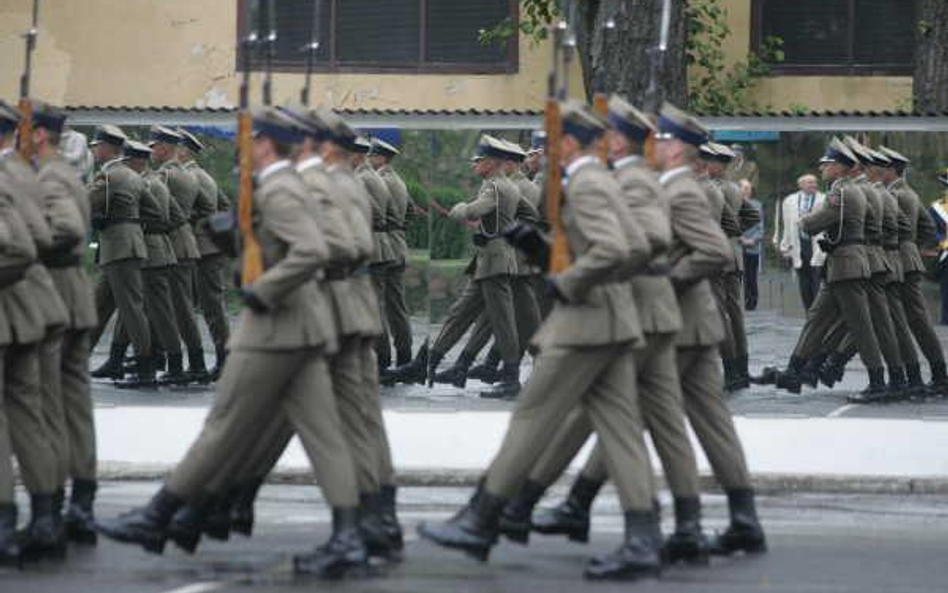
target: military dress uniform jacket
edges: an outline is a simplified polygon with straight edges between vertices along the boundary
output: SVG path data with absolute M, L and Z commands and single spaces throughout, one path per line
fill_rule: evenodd
M 168 190 L 158 174 L 154 172 L 149 172 L 144 176 L 146 183 L 146 192 L 144 192 L 140 210 L 148 256 L 143 268 L 157 268 L 175 265 L 177 261 L 171 239 L 168 233 L 172 230 L 171 219 L 171 205 L 172 199 Z
M 739 218 L 729 204 L 720 185 L 706 174 L 695 176 L 695 179 L 706 196 L 710 207 L 712 219 L 718 221 L 726 236 L 730 238 L 739 238 L 743 232 Z M 726 271 L 734 271 L 729 266 Z
M 46 329 L 64 327 L 68 321 L 68 314 L 65 306 L 46 267 L 38 261 L 27 269 L 23 280 L 11 287 L 11 298 L 7 300 L 5 311 L 13 324 L 16 336 L 35 336 L 36 322 L 40 324 L 40 338 Z M 0 172 L 6 173 L 7 179 L 5 183 L 20 215 L 26 224 L 35 244 L 40 259 L 52 250 L 54 244 L 52 232 L 43 211 L 43 198 L 40 183 L 32 167 L 14 151 L 6 150 L 0 157 Z M 31 343 L 36 340 L 25 341 L 17 339 L 16 343 Z
M 10 190 L 9 176 L 0 170 L 0 268 L 10 272 L 14 270 L 23 272 L 38 259 L 36 245 L 25 221 L 19 211 Z M 39 341 L 45 333 L 45 323 L 37 306 L 23 308 L 17 299 L 14 287 L 22 283 L 22 278 L 14 284 L 0 288 L 0 310 L 3 314 L 0 318 L 0 348 L 16 343 L 33 343 Z
M 908 219 L 900 212 L 897 199 L 885 188 L 884 184 L 878 182 L 872 184 L 873 189 L 881 197 L 883 204 L 883 214 L 881 244 L 891 271 L 887 278 L 887 282 L 901 282 L 904 278 L 903 268 L 899 251 L 899 241 L 900 229 L 908 226 Z
M 318 349 L 328 354 L 336 351 L 337 345 L 332 308 L 322 283 L 315 279 L 317 270 L 325 266 L 330 259 L 328 246 L 308 210 L 307 188 L 288 161 L 282 161 L 261 178 L 253 200 L 253 231 L 263 253 L 264 273 L 248 288 L 269 310 L 260 314 L 245 306 L 239 315 L 236 327 L 228 343 L 228 349 L 279 351 L 303 349 Z
M 866 200 L 863 194 L 854 188 L 851 180 L 843 178 L 834 181 L 822 206 L 799 220 L 800 229 L 812 235 L 825 231 L 828 241 L 835 246 L 828 255 L 824 267 L 826 281 L 830 283 L 840 281 L 869 278 L 871 273 L 865 247 L 865 230 Z
M 729 210 L 729 215 L 734 217 L 740 230 L 737 235 L 728 234 L 732 246 L 733 256 L 732 263 L 728 265 L 727 271 L 734 272 L 743 272 L 744 267 L 743 260 L 743 249 L 740 242 L 740 235 L 746 230 L 754 226 L 760 220 L 759 213 L 754 209 L 749 207 L 742 198 L 735 183 L 725 178 L 715 178 L 710 181 L 719 187 Z
M 649 271 L 632 276 L 632 289 L 643 331 L 646 335 L 652 333 L 671 333 L 679 331 L 682 326 L 682 316 L 674 289 L 667 276 L 668 262 L 667 254 L 672 242 L 672 231 L 669 216 L 669 203 L 655 175 L 640 157 L 629 157 L 615 163 L 614 175 L 621 188 L 622 196 L 628 205 L 633 218 L 645 234 L 653 254 Z
M 45 258 L 47 267 L 67 310 L 68 316 L 68 329 L 81 330 L 94 328 L 98 324 L 91 281 L 81 262 L 86 250 L 86 240 L 90 232 L 91 216 L 91 207 L 86 189 L 79 176 L 79 172 L 62 157 L 58 155 L 39 161 L 39 179 L 44 197 L 44 212 L 52 232 L 54 251 Z
M 103 165 L 89 188 L 89 197 L 91 205 L 93 225 L 99 232 L 99 242 L 98 263 L 102 265 L 125 259 L 144 259 L 148 256 L 140 221 L 140 210 L 141 195 L 144 190 L 144 180 L 120 160 L 116 159 Z
M 664 172 L 658 179 L 663 187 L 669 204 L 673 239 L 669 254 L 670 271 L 668 276 L 676 287 L 682 319 L 682 328 L 676 339 L 676 347 L 708 346 L 718 344 L 725 336 L 723 321 L 707 279 L 722 272 L 731 260 L 731 246 L 717 220 L 711 216 L 709 202 L 690 167 L 681 167 Z
M 498 174 L 484 179 L 474 200 L 456 205 L 451 211 L 451 216 L 457 220 L 470 220 L 479 222 L 475 240 L 476 247 L 473 274 L 473 279 L 477 280 L 500 275 L 515 275 L 518 270 L 515 250 L 504 240 L 500 233 L 514 221 L 520 199 L 519 193 L 502 175 Z
M 378 173 L 388 188 L 391 199 L 387 212 L 387 222 L 392 249 L 396 263 L 403 264 L 407 261 L 409 253 L 405 234 L 406 228 L 406 219 L 410 200 L 410 196 L 406 185 L 396 171 L 389 165 L 384 165 L 378 169 Z
M 883 249 L 882 244 L 884 217 L 884 202 L 883 198 L 872 185 L 865 176 L 859 176 L 852 184 L 862 193 L 866 200 L 866 223 L 865 234 L 866 250 L 870 266 L 870 271 L 872 275 L 880 274 L 888 276 L 892 271 Z
M 203 223 L 207 218 L 220 210 L 219 197 L 222 193 L 213 177 L 192 159 L 183 165 L 184 170 L 191 174 L 197 186 L 197 192 L 193 206 L 190 220 L 200 256 L 203 257 L 220 254 L 220 250 L 210 238 L 204 228 Z
M 540 187 L 529 179 L 523 172 L 518 170 L 508 177 L 517 187 L 520 191 L 523 198 L 539 213 L 540 209 L 541 193 Z
M 375 241 L 375 252 L 370 263 L 375 264 L 381 264 L 393 262 L 397 259 L 388 233 L 387 216 L 389 204 L 392 200 L 387 186 L 380 176 L 367 162 L 363 162 L 355 170 L 355 176 L 362 183 L 372 202 L 372 228 Z
M 165 184 L 178 208 L 179 213 L 172 212 L 172 218 L 173 229 L 169 234 L 178 261 L 199 259 L 201 254 L 191 224 L 195 204 L 198 194 L 198 184 L 192 175 L 184 169 L 178 161 L 170 160 L 161 164 L 157 171 L 161 179 Z
M 565 198 L 560 213 L 570 251 L 571 265 L 565 270 L 551 278 L 562 298 L 555 302 L 552 310 L 530 342 L 537 348 L 599 346 L 614 344 L 640 345 L 643 341 L 642 329 L 628 279 L 616 278 L 619 270 L 645 266 L 651 256 L 648 240 L 640 226 L 633 221 L 631 225 L 621 223 L 621 210 L 629 207 L 624 203 L 619 185 L 597 157 L 585 156 L 571 164 L 565 190 Z
M 907 226 L 901 229 L 899 247 L 904 274 L 916 272 L 925 273 L 925 266 L 918 248 L 918 243 L 925 244 L 934 240 L 936 227 L 929 214 L 917 194 L 906 182 L 902 177 L 889 184 L 888 189 L 897 199 L 900 210 L 908 222 Z

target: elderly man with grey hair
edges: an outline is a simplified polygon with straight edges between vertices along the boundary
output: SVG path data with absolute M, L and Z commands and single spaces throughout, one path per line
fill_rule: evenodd
M 799 190 L 785 197 L 778 206 L 773 242 L 781 255 L 791 260 L 798 282 L 802 302 L 805 309 L 809 309 L 819 289 L 822 268 L 826 255 L 817 244 L 818 236 L 811 236 L 799 228 L 799 219 L 823 205 L 825 194 L 819 191 L 816 177 L 811 174 L 805 174 L 798 178 L 797 183 Z

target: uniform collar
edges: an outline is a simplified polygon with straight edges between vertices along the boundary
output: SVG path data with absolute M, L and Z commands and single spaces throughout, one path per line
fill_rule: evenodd
M 663 172 L 659 178 L 659 182 L 663 185 L 667 185 L 669 183 L 675 178 L 692 171 L 692 168 L 688 165 L 683 165 Z
M 566 167 L 565 172 L 566 176 L 569 177 L 573 176 L 578 170 L 590 164 L 599 162 L 598 157 L 591 155 L 583 155 L 574 160 Z
M 302 172 L 311 168 L 320 166 L 324 164 L 324 160 L 318 155 L 316 155 L 297 163 L 296 168 L 297 172 Z
M 124 157 L 120 156 L 110 160 L 104 163 L 101 167 L 101 171 L 106 171 L 111 168 L 117 163 L 124 162 Z
M 629 166 L 637 164 L 643 160 L 640 155 L 628 155 L 617 160 L 613 162 L 614 169 L 620 169 Z
M 260 182 L 263 182 L 264 180 L 280 170 L 290 167 L 291 164 L 289 160 L 285 159 L 281 159 L 269 165 L 262 170 L 260 172 L 257 177 Z

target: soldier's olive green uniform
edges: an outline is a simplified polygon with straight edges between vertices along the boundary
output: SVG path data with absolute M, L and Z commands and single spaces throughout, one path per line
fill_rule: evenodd
M 748 349 L 744 319 L 743 272 L 744 274 L 743 250 L 739 235 L 731 238 L 733 257 L 732 264 L 727 267 L 720 280 L 723 299 L 722 304 L 727 313 L 726 322 L 726 336 L 720 348 L 723 359 L 737 361 L 742 365 L 746 366 L 745 360 L 748 355 Z M 712 182 L 718 184 L 729 208 L 737 216 L 741 233 L 759 222 L 760 217 L 756 209 L 750 207 L 742 198 L 736 185 L 725 178 L 717 178 Z
M 145 187 L 145 181 L 118 158 L 103 165 L 89 189 L 93 223 L 99 232 L 98 262 L 101 269 L 101 276 L 95 288 L 95 296 L 98 324 L 93 331 L 91 341 L 93 347 L 97 344 L 112 313 L 117 310 L 118 315 L 129 334 L 137 356 L 145 359 L 152 354 L 151 333 L 145 313 L 141 267 L 148 254 L 140 221 L 140 204 Z
M 202 223 L 210 216 L 218 212 L 224 212 L 230 210 L 230 203 L 227 197 L 219 188 L 212 176 L 192 160 L 184 164 L 184 168 L 193 175 L 198 187 L 198 191 L 191 217 L 192 227 L 197 243 L 200 257 L 196 265 L 195 288 L 199 306 L 207 324 L 218 357 L 222 356 L 224 346 L 229 338 L 230 330 L 225 308 L 225 272 L 227 265 L 227 258 L 207 235 Z
M 807 319 L 794 351 L 794 356 L 806 361 L 817 352 L 824 338 L 838 320 L 842 319 L 853 336 L 863 363 L 871 372 L 883 367 L 882 357 L 874 331 L 865 286 L 872 273 L 865 246 L 866 197 L 853 185 L 851 179 L 838 179 L 832 185 L 823 207 L 801 219 L 800 228 L 811 235 L 825 231 L 830 242 L 835 245 L 824 264 L 826 279 L 807 314 Z
M 697 465 L 685 424 L 684 405 L 676 360 L 675 337 L 683 323 L 675 292 L 667 277 L 668 261 L 664 253 L 670 245 L 672 234 L 669 218 L 669 203 L 655 177 L 639 157 L 629 157 L 615 162 L 615 174 L 634 220 L 638 222 L 648 239 L 653 252 L 661 254 L 653 259 L 649 270 L 635 276 L 631 281 L 633 294 L 646 340 L 645 346 L 635 351 L 639 401 L 643 420 L 661 460 L 670 489 L 676 497 L 695 497 L 699 495 Z M 531 480 L 546 486 L 551 485 L 566 468 L 593 430 L 587 414 L 577 409 L 564 424 L 530 475 Z M 599 482 L 605 479 L 608 472 L 602 447 L 597 445 L 581 472 L 586 478 Z
M 198 184 L 190 173 L 176 160 L 168 160 L 160 165 L 157 170 L 158 176 L 167 187 L 172 198 L 169 211 L 169 218 L 172 229 L 169 234 L 177 262 L 170 277 L 170 290 L 179 332 L 187 350 L 192 367 L 199 354 L 203 364 L 203 348 L 200 334 L 195 320 L 193 301 L 195 270 L 200 253 L 191 223 L 198 192 Z
M 937 369 L 944 373 L 945 361 L 943 350 L 935 332 L 925 306 L 921 287 L 925 270 L 918 246 L 933 241 L 935 234 L 935 225 L 919 197 L 902 177 L 889 185 L 888 190 L 897 198 L 900 210 L 906 218 L 908 224 L 900 233 L 899 248 L 904 276 L 901 292 L 902 302 L 910 329 L 919 347 L 933 371 Z
M 391 165 L 386 164 L 380 167 L 377 171 L 388 187 L 391 198 L 387 211 L 387 224 L 394 257 L 394 262 L 385 269 L 384 280 L 384 303 L 382 307 L 386 315 L 381 348 L 386 348 L 390 335 L 394 343 L 397 365 L 407 364 L 412 359 L 412 332 L 405 294 L 404 277 L 409 254 L 405 233 L 406 227 L 406 218 L 410 201 L 410 197 L 405 183 Z M 384 361 L 392 357 L 383 352 L 380 358 Z
M 468 267 L 469 278 L 460 296 L 451 306 L 443 326 L 431 348 L 432 358 L 439 359 L 460 339 L 482 311 L 486 312 L 504 362 L 515 366 L 520 358 L 511 284 L 511 277 L 517 273 L 516 256 L 513 249 L 500 234 L 514 219 L 520 199 L 519 195 L 500 173 L 484 178 L 476 199 L 452 208 L 452 216 L 459 220 L 478 220 L 478 229 L 475 239 L 476 250 L 474 259 Z
M 166 186 L 157 172 L 149 172 L 144 175 L 147 191 L 143 193 L 140 210 L 147 253 L 147 258 L 142 267 L 145 309 L 155 341 L 167 355 L 176 356 L 181 355 L 181 340 L 171 294 L 171 279 L 177 261 L 172 243 L 168 234 L 171 229 L 170 212 L 172 199 Z M 120 317 L 116 326 L 114 341 L 118 341 L 120 350 L 124 351 L 127 340 L 124 324 Z
M 379 317 L 385 325 L 387 314 L 385 310 L 385 279 L 388 273 L 388 267 L 398 262 L 388 230 L 388 215 L 392 197 L 386 183 L 366 160 L 355 169 L 355 176 L 361 182 L 371 199 L 372 215 L 372 228 L 375 245 L 374 252 L 369 264 L 372 283 L 374 287 L 379 308 Z M 391 364 L 391 348 L 379 338 L 376 345 L 376 352 L 380 368 L 388 368 Z M 383 333 L 387 334 L 387 328 Z
M 23 280 L 8 288 L 10 298 L 4 299 L 4 314 L 9 321 L 13 335 L 11 345 L 5 350 L 4 373 L 4 403 L 12 448 L 18 462 L 22 479 L 30 494 L 50 494 L 61 485 L 60 476 L 61 440 L 54 444 L 46 424 L 44 399 L 50 392 L 43 393 L 40 369 L 41 354 L 45 352 L 57 355 L 61 351 L 62 337 L 68 321 L 67 310 L 46 267 L 38 261 L 26 270 Z M 15 152 L 6 149 L 0 157 L 0 183 L 5 185 L 15 207 L 25 223 L 41 258 L 52 251 L 56 244 L 50 227 L 44 215 L 42 189 L 32 167 Z
M 553 281 L 564 300 L 558 301 L 532 341 L 539 350 L 532 375 L 520 394 L 501 448 L 486 473 L 485 492 L 507 499 L 516 494 L 564 420 L 578 407 L 588 415 L 603 446 L 610 472 L 618 488 L 623 510 L 651 510 L 653 491 L 650 462 L 642 436 L 643 428 L 638 404 L 634 348 L 642 344 L 642 334 L 629 283 L 616 280 L 625 266 L 643 266 L 651 257 L 645 233 L 633 224 L 628 233 L 615 215 L 624 207 L 619 186 L 597 158 L 585 155 L 570 165 L 562 216 L 573 262 L 567 270 L 554 276 Z
M 59 483 L 67 479 L 96 480 L 96 440 L 89 378 L 90 331 L 97 323 L 92 285 L 81 263 L 90 227 L 91 207 L 86 190 L 79 178 L 78 171 L 59 155 L 39 160 L 39 176 L 44 198 L 44 211 L 51 228 L 54 245 L 42 258 L 66 307 L 68 319 L 58 356 L 43 357 L 41 361 L 44 395 L 44 413 L 52 444 L 59 462 Z
M 228 346 L 230 358 L 219 380 L 216 397 L 200 435 L 166 482 L 166 488 L 187 501 L 199 494 L 206 482 L 255 432 L 281 414 L 291 422 L 300 438 L 325 497 L 333 507 L 353 508 L 358 505 L 358 493 L 351 455 L 342 431 L 326 358 L 337 349 L 332 309 L 323 285 L 313 277 L 330 258 L 328 247 L 308 208 L 307 188 L 287 160 L 269 167 L 260 177 L 253 203 L 253 230 L 263 252 L 264 273 L 247 287 L 266 308 L 263 312 L 243 308 Z

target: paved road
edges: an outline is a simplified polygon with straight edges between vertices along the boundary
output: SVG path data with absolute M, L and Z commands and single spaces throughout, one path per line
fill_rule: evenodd
M 585 583 L 580 577 L 586 556 L 613 548 L 621 532 L 621 517 L 613 491 L 607 489 L 596 505 L 593 542 L 586 547 L 551 538 L 535 538 L 528 549 L 504 542 L 495 548 L 490 563 L 483 564 L 410 537 L 404 564 L 379 569 L 383 576 L 329 585 L 289 574 L 289 556 L 322 540 L 328 533 L 328 513 L 314 487 L 270 486 L 263 491 L 257 534 L 252 540 L 239 538 L 227 543 L 205 543 L 194 557 L 170 548 L 163 557 L 150 556 L 136 548 L 104 542 L 97 548 L 73 551 L 65 564 L 44 563 L 23 573 L 0 573 L 0 591 L 14 593 L 198 593 L 214 591 L 283 592 L 313 590 L 356 592 L 459 592 L 564 593 L 585 590 L 600 592 L 638 591 L 645 592 L 748 593 L 752 592 L 927 593 L 946 590 L 948 564 L 944 560 L 948 530 L 948 497 L 838 496 L 799 495 L 761 498 L 761 510 L 770 538 L 771 553 L 755 558 L 716 559 L 710 568 L 676 567 L 666 571 L 661 580 L 619 585 Z M 466 489 L 406 489 L 401 492 L 401 517 L 411 535 L 418 521 L 447 517 L 470 492 Z M 99 515 L 110 516 L 146 499 L 157 485 L 150 483 L 105 484 L 100 494 Z M 714 530 L 722 527 L 726 511 L 721 496 L 706 496 L 706 525 Z M 563 493 L 558 490 L 549 500 L 558 499 Z

